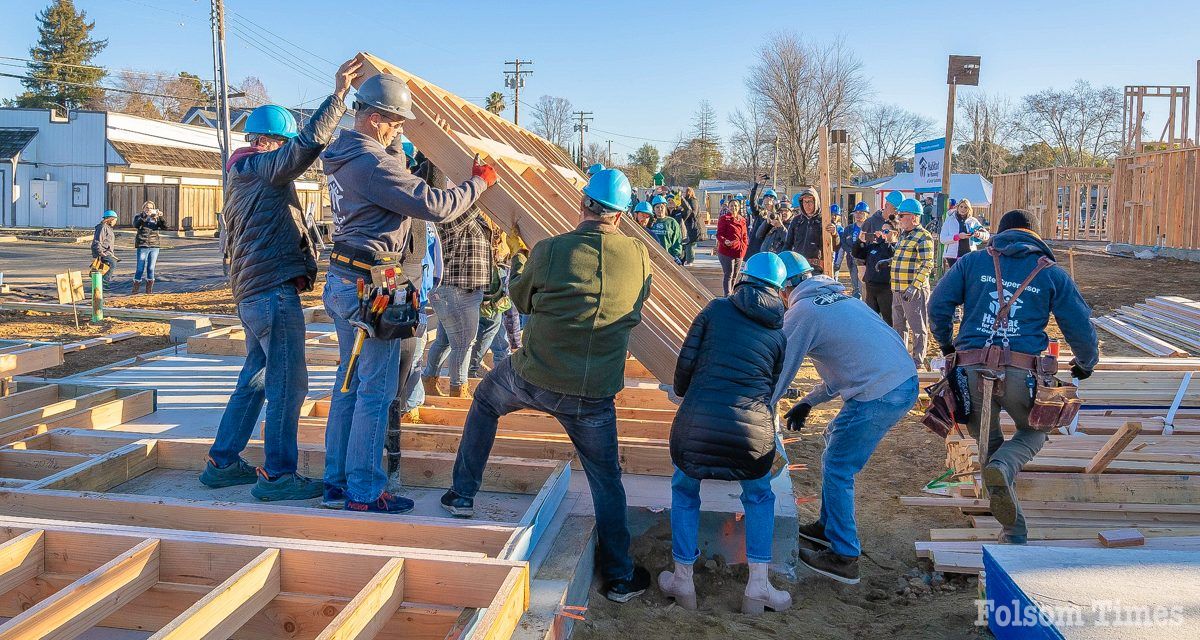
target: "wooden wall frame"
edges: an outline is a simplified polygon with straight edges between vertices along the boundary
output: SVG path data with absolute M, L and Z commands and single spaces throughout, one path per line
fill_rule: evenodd
M 396 640 L 480 640 L 511 637 L 529 602 L 529 572 L 526 563 L 434 551 L 361 547 L 287 539 L 68 522 L 4 516 L 0 518 L 0 615 L 11 618 L 0 625 L 0 638 L 71 638 L 94 626 L 153 631 L 155 640 L 237 639 L 242 640 L 369 638 Z
M 26 374 L 48 368 L 58 366 L 64 363 L 62 344 L 41 344 L 25 342 L 18 342 L 2 341 L 0 345 L 0 378 L 6 378 Z M 66 309 L 70 310 L 70 305 L 66 305 Z
M 13 393 L 0 399 L 0 446 L 57 428 L 108 429 L 154 412 L 157 407 L 157 392 L 152 389 L 112 388 L 64 383 L 39 383 L 17 382 Z
M 1147 144 L 1143 137 L 1144 103 L 1147 98 L 1165 98 L 1168 103 L 1168 113 L 1167 120 L 1157 142 L 1158 147 L 1164 145 L 1168 149 L 1188 144 L 1188 137 L 1190 98 L 1191 87 L 1187 85 L 1125 85 L 1124 90 L 1123 117 L 1123 150 L 1124 154 L 1139 153 L 1145 150 Z
M 192 336 L 187 339 L 188 354 L 239 356 L 246 356 L 245 331 L 241 325 L 218 328 Z M 340 361 L 336 337 L 336 333 L 328 331 L 306 331 L 305 348 L 305 360 L 307 364 L 336 366 Z
M 1038 216 L 1041 236 L 1048 239 L 1105 241 L 1110 239 L 1111 228 L 1124 211 L 1112 193 L 1113 169 L 1101 167 L 1055 167 L 998 175 L 992 178 L 993 191 L 991 227 L 994 232 L 1003 213 L 1013 209 L 1024 209 Z

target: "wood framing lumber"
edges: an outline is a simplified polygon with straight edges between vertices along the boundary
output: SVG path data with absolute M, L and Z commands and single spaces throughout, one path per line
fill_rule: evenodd
M 149 640 L 226 640 L 231 636 L 280 593 L 280 551 L 276 549 L 267 549 L 247 565 L 222 583 L 152 636 Z
M 37 480 L 88 461 L 92 456 L 83 454 L 48 451 L 26 450 L 0 449 L 0 477 L 29 480 Z
M 117 389 L 100 389 L 78 397 L 70 397 L 0 420 L 0 434 L 9 433 L 21 428 L 44 422 L 49 418 L 56 415 L 79 410 L 116 399 L 118 395 Z
M 1166 357 L 1188 357 L 1188 352 L 1180 348 L 1110 316 L 1091 318 L 1094 325 L 1140 349 L 1155 356 Z
M 0 445 L 6 444 L 54 429 L 63 428 L 94 429 L 101 430 L 115 427 L 153 412 L 156 405 L 156 392 L 152 390 L 140 390 L 136 391 L 120 390 L 116 399 L 56 415 L 32 425 L 7 432 L 0 431 Z
M 1140 546 L 1144 545 L 1146 541 L 1144 536 L 1136 529 L 1116 529 L 1114 530 L 1107 530 L 1098 532 L 1097 538 L 1103 547 L 1110 548 Z
M 30 530 L 0 544 L 0 594 L 6 593 L 41 574 L 44 570 L 45 535 L 43 530 Z
M 141 335 L 136 331 L 124 331 L 84 340 L 63 345 L 63 353 L 71 353 L 95 346 L 117 342 L 132 338 Z
M 158 452 L 156 440 L 139 440 L 122 446 L 117 449 L 36 481 L 25 486 L 25 490 L 40 489 L 106 491 L 142 474 L 155 469 L 158 465 Z
M 112 318 L 156 321 L 167 321 L 179 317 L 199 317 L 208 318 L 213 325 L 222 325 L 227 326 L 240 324 L 239 316 L 216 314 L 210 315 L 168 310 L 111 307 L 106 306 L 104 310 L 105 315 Z M 0 309 L 14 310 L 35 311 L 50 313 L 72 313 L 72 305 L 68 304 L 25 302 L 1 302 Z
M 29 388 L 24 388 L 9 395 L 0 397 L 0 420 L 52 403 L 60 399 L 59 386 L 52 384 L 40 384 Z
M 1084 469 L 1084 473 L 1093 474 L 1101 473 L 1115 460 L 1130 442 L 1137 436 L 1141 429 L 1141 422 L 1131 421 L 1121 427 L 1088 463 Z
M 316 640 L 372 640 L 399 608 L 404 599 L 403 566 L 403 558 L 396 558 L 389 561 L 335 618 Z M 503 588 L 514 588 L 506 583 Z
M 24 640 L 36 638 L 44 640 L 67 640 L 77 637 L 88 630 L 158 582 L 159 578 L 159 539 L 147 539 L 0 626 L 0 640 Z
M 479 640 L 508 640 L 529 603 L 529 585 L 518 570 L 513 570 L 506 579 L 504 587 L 499 590 L 496 597 L 488 606 L 485 614 L 476 626 L 476 632 L 471 635 Z
M 0 353 L 0 378 L 22 375 L 63 364 L 63 348 L 61 344 L 38 345 L 30 345 L 19 349 Z

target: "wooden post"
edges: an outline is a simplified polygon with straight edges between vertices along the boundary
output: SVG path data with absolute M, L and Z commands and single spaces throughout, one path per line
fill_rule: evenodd
M 1088 463 L 1085 467 L 1084 473 L 1091 474 L 1098 474 L 1103 472 L 1133 440 L 1139 433 L 1142 426 L 1140 422 L 1134 421 L 1129 421 L 1116 431 Z
M 818 128 L 818 197 L 821 203 L 822 229 L 822 268 L 825 275 L 834 277 L 833 269 L 832 242 L 826 228 L 831 222 L 829 211 L 830 199 L 830 181 L 828 150 L 829 127 L 822 126 Z
M 979 432 L 977 438 L 978 457 L 981 476 L 990 455 L 989 447 L 993 410 L 995 386 L 997 378 L 989 372 L 981 372 L 982 385 L 981 404 L 979 408 L 981 418 Z M 986 485 L 981 483 L 981 496 L 987 498 L 987 493 Z
M 1068 255 L 1070 275 L 1074 282 L 1075 278 L 1074 257 L 1073 246 L 1068 248 Z

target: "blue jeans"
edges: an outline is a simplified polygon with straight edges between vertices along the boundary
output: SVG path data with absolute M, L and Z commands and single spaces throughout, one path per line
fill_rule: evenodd
M 854 512 L 854 483 L 856 474 L 862 469 L 884 436 L 913 406 L 918 396 L 918 378 L 914 376 L 880 398 L 865 402 L 853 400 L 846 401 L 842 409 L 828 426 L 825 434 L 826 448 L 823 457 L 822 499 L 819 520 L 834 552 L 843 556 L 856 557 L 861 554 Z
M 503 326 L 503 314 L 497 314 L 490 318 L 481 314 L 479 320 L 476 341 L 472 348 L 468 371 L 469 375 L 473 377 L 477 376 L 485 353 L 490 348 L 493 352 L 493 366 L 506 357 L 507 339 L 503 337 L 501 330 Z M 503 347 L 497 348 L 496 341 L 504 338 Z
M 852 292 L 852 296 L 861 299 L 861 292 L 862 286 L 860 277 L 858 260 L 851 256 L 847 256 L 846 263 L 849 272 Z
M 323 294 L 324 305 L 334 324 L 338 338 L 340 361 L 334 385 L 325 435 L 326 451 L 324 481 L 328 484 L 344 489 L 349 499 L 358 502 L 371 502 L 379 498 L 388 483 L 382 460 L 389 405 L 396 396 L 400 375 L 400 357 L 402 340 L 383 340 L 366 338 L 356 364 L 354 375 L 346 393 L 341 390 L 358 330 L 348 322 L 359 305 L 355 281 L 330 273 Z
M 464 289 L 459 287 L 443 285 L 432 290 L 428 297 L 438 319 L 438 335 L 429 351 L 427 363 L 423 375 L 427 377 L 437 377 L 449 353 L 449 372 L 450 384 L 457 387 L 466 384 L 467 379 L 470 353 L 478 331 L 480 307 L 483 297 L 483 289 Z
M 300 411 L 308 390 L 308 373 L 304 355 L 305 325 L 299 296 L 294 285 L 289 282 L 242 300 L 238 305 L 238 314 L 245 330 L 247 354 L 234 391 L 227 404 L 209 455 L 215 465 L 224 467 L 237 461 L 256 427 L 260 411 L 266 401 L 264 440 L 265 458 L 264 471 L 272 477 L 295 472 L 297 467 L 297 428 Z
M 486 375 L 475 391 L 474 400 L 468 413 L 453 470 L 453 491 L 463 497 L 474 497 L 480 488 L 484 471 L 497 431 L 498 420 L 501 416 L 523 409 L 531 409 L 549 414 L 558 420 L 576 448 L 590 487 L 595 510 L 601 575 L 607 580 L 628 579 L 633 573 L 633 562 L 629 553 L 630 537 L 626 522 L 626 496 L 621 480 L 614 397 L 590 398 L 563 394 L 543 389 L 520 378 L 513 370 L 510 359 L 506 359 Z
M 155 280 L 155 268 L 159 254 L 160 247 L 142 247 L 136 249 L 136 264 L 135 281 L 141 281 L 144 273 L 147 280 Z
M 672 553 L 676 563 L 689 565 L 694 563 L 700 554 L 697 543 L 701 507 L 700 491 L 701 481 L 687 475 L 676 466 L 672 480 L 672 497 L 670 518 L 672 533 Z M 771 487 L 771 475 L 766 473 L 761 479 L 740 481 L 742 491 L 741 498 L 745 515 L 745 539 L 747 560 L 751 563 L 771 563 L 772 557 L 775 495 Z
M 421 370 L 421 355 L 424 351 L 427 340 L 426 332 L 427 326 L 423 322 L 415 339 L 414 357 L 409 371 L 406 377 L 402 375 L 403 383 L 399 392 L 407 399 L 404 410 L 409 411 L 422 405 L 425 399 L 424 385 L 420 384 Z

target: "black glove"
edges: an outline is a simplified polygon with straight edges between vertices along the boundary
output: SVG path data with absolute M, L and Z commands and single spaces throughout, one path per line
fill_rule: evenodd
M 941 352 L 943 356 L 947 356 L 956 352 L 956 350 L 952 343 L 948 345 L 939 345 Z
M 806 421 L 812 409 L 811 405 L 804 403 L 798 403 L 790 410 L 785 414 L 786 422 L 786 426 L 788 430 L 797 431 L 803 429 Z
M 1083 368 L 1073 359 L 1070 366 L 1071 376 L 1081 381 L 1087 379 L 1092 375 L 1092 371 Z

